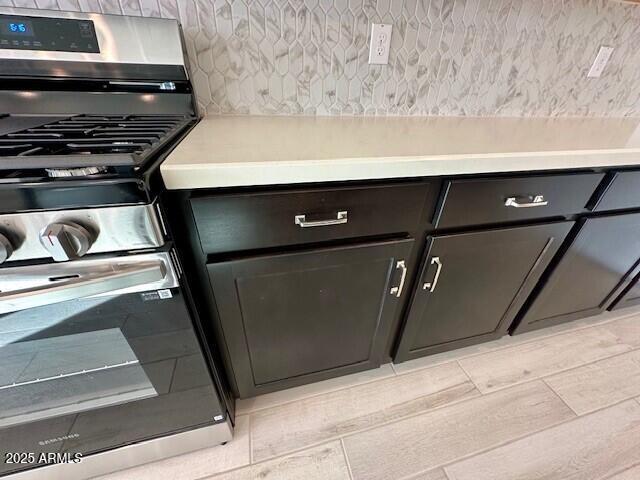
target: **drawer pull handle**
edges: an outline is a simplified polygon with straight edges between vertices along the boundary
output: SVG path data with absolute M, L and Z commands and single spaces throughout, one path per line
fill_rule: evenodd
M 543 195 L 536 195 L 531 202 L 527 202 L 521 203 L 518 201 L 518 197 L 508 197 L 505 201 L 505 206 L 509 207 L 520 208 L 527 208 L 536 207 L 547 206 L 549 202 L 545 200 Z
M 335 219 L 322 220 L 316 221 L 306 221 L 306 215 L 295 215 L 294 219 L 294 223 L 302 228 L 328 226 L 344 224 L 348 222 L 348 211 L 339 211 Z
M 437 269 L 434 277 L 433 282 L 428 282 L 423 284 L 423 290 L 429 290 L 429 293 L 433 293 L 437 285 L 439 278 L 443 265 L 438 256 L 432 258 L 431 265 L 435 264 L 437 265 Z
M 402 293 L 407 273 L 407 268 L 404 260 L 400 260 L 402 261 L 397 261 L 396 268 L 397 270 L 398 268 L 402 269 L 402 273 L 399 286 L 395 286 L 390 289 L 390 294 L 397 296 L 395 297 L 400 297 Z

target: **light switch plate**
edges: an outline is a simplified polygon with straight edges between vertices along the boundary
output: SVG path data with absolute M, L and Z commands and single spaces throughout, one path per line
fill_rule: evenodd
M 372 24 L 370 45 L 369 64 L 388 64 L 389 53 L 392 30 L 392 24 Z
M 613 47 L 601 46 L 595 59 L 587 75 L 588 78 L 593 78 L 600 77 L 611 56 L 614 49 Z

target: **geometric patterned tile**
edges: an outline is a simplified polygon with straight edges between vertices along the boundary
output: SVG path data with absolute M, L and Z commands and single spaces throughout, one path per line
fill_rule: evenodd
M 208 113 L 358 115 L 579 116 L 640 116 L 640 11 L 640 6 L 607 0 L 198 0 L 0 0 L 1 5 L 175 18 L 182 22 L 199 105 Z M 370 24 L 381 21 L 394 25 L 388 66 L 367 65 Z M 611 45 L 616 49 L 601 78 L 587 80 L 586 73 L 600 45 Z

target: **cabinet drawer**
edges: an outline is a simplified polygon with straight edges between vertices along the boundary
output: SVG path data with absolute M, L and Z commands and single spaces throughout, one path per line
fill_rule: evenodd
M 594 211 L 603 211 L 629 208 L 640 207 L 640 171 L 623 171 L 614 173 L 609 183 L 607 188 L 600 199 L 595 206 Z
M 605 175 L 600 173 L 581 173 L 574 174 L 450 180 L 445 187 L 445 198 L 436 223 L 437 228 L 445 228 L 469 225 L 488 224 L 558 216 L 582 212 L 597 186 Z
M 199 197 L 191 198 L 191 206 L 203 251 L 207 254 L 308 243 L 339 239 L 396 233 L 412 232 L 424 225 L 433 213 L 436 192 L 434 184 L 427 182 L 413 182 L 405 184 L 393 184 L 378 186 L 324 189 L 315 189 Z

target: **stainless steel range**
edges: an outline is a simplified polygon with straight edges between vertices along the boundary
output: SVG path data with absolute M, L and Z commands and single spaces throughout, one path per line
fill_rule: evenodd
M 227 441 L 231 438 L 233 405 L 214 366 L 212 355 L 199 341 L 200 326 L 158 198 L 162 188 L 158 167 L 166 155 L 197 121 L 196 112 L 178 24 L 171 20 L 0 8 L 0 455 L 0 474 L 18 478 L 84 478 Z

